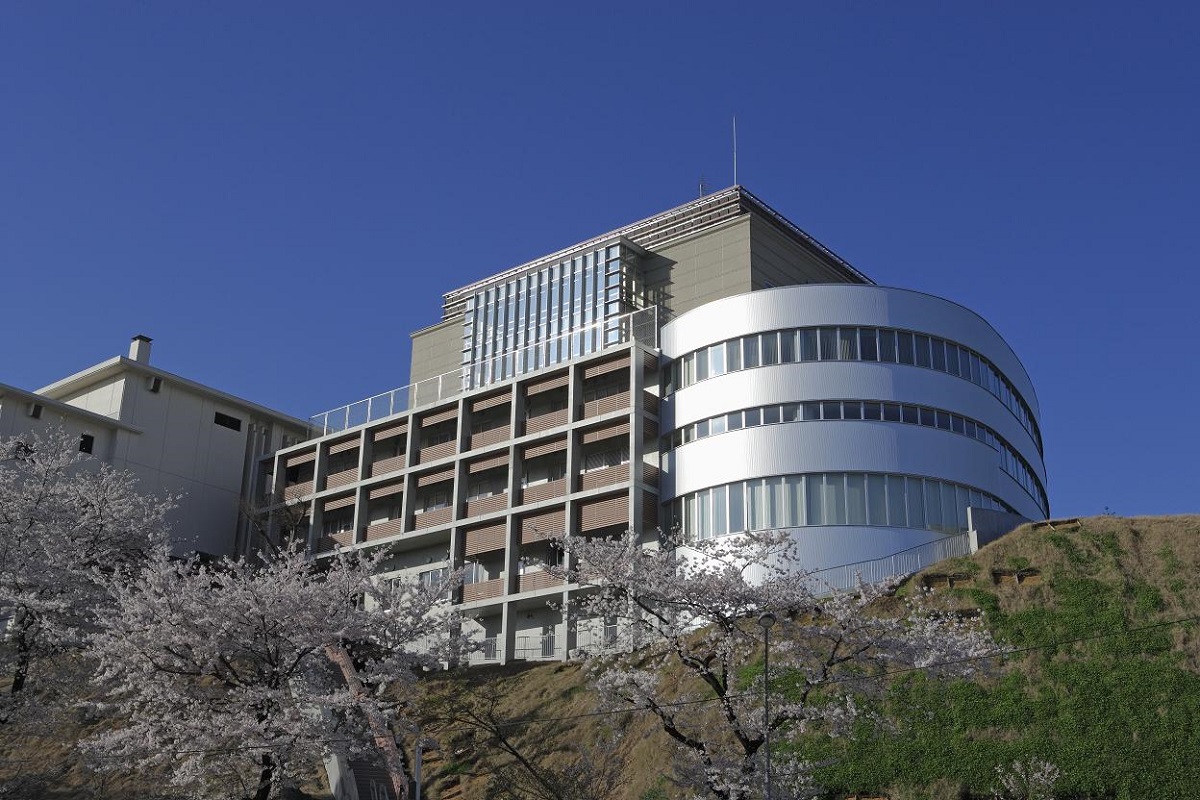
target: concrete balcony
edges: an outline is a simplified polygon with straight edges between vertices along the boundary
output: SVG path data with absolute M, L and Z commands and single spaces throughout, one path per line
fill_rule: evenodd
M 485 497 L 466 501 L 466 517 L 473 517 L 502 510 L 508 507 L 508 498 L 509 496 L 507 492 L 503 492 Z
M 375 523 L 366 527 L 364 540 L 368 542 L 390 537 L 399 534 L 403 532 L 403 519 L 394 519 L 386 521 Z
M 521 504 L 527 504 L 565 497 L 566 493 L 566 479 L 558 479 L 526 487 L 521 490 Z
M 465 603 L 503 596 L 505 592 L 505 578 L 498 578 L 463 585 L 463 602 Z
M 622 483 L 628 481 L 630 472 L 628 463 L 593 470 L 580 475 L 580 490 L 587 490 Z

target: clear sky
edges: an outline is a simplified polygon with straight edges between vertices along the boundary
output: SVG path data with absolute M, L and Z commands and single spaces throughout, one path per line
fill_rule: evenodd
M 11 3 L 0 4 L 0 382 L 32 389 L 126 350 L 133 333 L 152 336 L 157 366 L 302 417 L 407 383 L 410 331 L 437 322 L 442 292 L 697 197 L 701 176 L 713 190 L 732 184 L 730 118 L 738 116 L 738 181 L 881 284 L 927 291 L 960 302 L 989 319 L 1022 358 L 1039 392 L 1054 515 L 1200 512 L 1197 243 L 1200 236 L 1200 11 L 1195 3 L 602 3 L 577 11 L 575 3 Z

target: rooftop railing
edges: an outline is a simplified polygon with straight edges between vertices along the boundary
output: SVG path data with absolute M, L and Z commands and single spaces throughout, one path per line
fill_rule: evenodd
M 658 308 L 650 307 L 613 317 L 468 364 L 456 370 L 429 378 L 311 416 L 309 420 L 309 438 L 315 438 L 390 417 L 418 407 L 452 399 L 466 392 L 599 352 L 608 348 L 634 341 L 658 348 Z

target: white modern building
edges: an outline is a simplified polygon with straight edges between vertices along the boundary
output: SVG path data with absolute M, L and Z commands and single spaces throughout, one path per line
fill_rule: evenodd
M 1037 400 L 1031 381 L 1013 351 L 985 320 L 953 302 L 905 290 L 880 287 L 741 187 L 733 187 L 457 289 L 443 296 L 441 321 L 414 333 L 411 384 L 313 417 L 313 437 L 259 460 L 257 496 L 273 510 L 277 534 L 302 536 L 314 556 L 341 547 L 386 548 L 393 573 L 433 581 L 452 567 L 465 567 L 468 581 L 456 598 L 484 645 L 479 660 L 557 659 L 605 634 L 603 621 L 573 623 L 559 612 L 574 590 L 544 569 L 562 558 L 557 542 L 567 536 L 601 536 L 634 528 L 651 544 L 667 529 L 695 541 L 763 528 L 791 530 L 804 556 L 799 565 L 835 585 L 919 568 L 1049 513 Z
M 150 364 L 151 339 L 139 335 L 132 339 L 128 356 L 117 356 L 33 392 L 0 384 L 0 437 L 24 436 L 57 427 L 79 437 L 80 450 L 137 476 L 141 490 L 180 498 L 171 519 L 174 550 L 179 554 L 194 552 L 217 556 L 242 552 L 252 544 L 253 525 L 245 511 L 253 508 L 252 483 L 259 458 L 310 436 L 307 423 L 162 370 Z

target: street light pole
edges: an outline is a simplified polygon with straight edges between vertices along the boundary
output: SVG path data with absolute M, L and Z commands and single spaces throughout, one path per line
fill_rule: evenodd
M 764 704 L 763 720 L 764 728 L 765 773 L 765 789 L 764 800 L 771 800 L 771 770 L 769 696 L 769 661 L 770 629 L 776 622 L 776 616 L 768 610 L 758 616 L 758 624 L 763 629 L 764 639 L 764 686 L 763 690 Z

